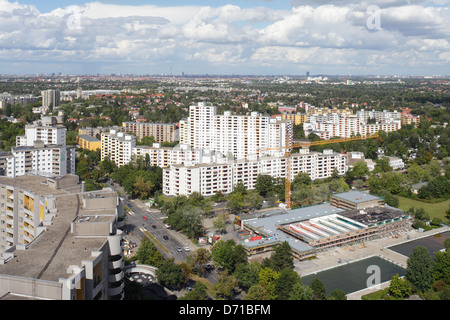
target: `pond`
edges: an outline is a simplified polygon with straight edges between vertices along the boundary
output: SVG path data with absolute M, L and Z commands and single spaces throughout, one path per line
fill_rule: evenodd
M 390 280 L 395 274 L 399 274 L 399 276 L 404 276 L 406 271 L 405 269 L 395 264 L 376 256 L 365 259 L 353 262 L 337 267 L 301 277 L 303 284 L 310 285 L 314 278 L 318 278 L 324 285 L 326 290 L 326 296 L 330 295 L 333 290 L 338 289 L 342 290 L 347 294 L 361 290 L 368 287 L 367 283 L 369 282 L 369 286 L 377 284 L 371 280 L 375 274 L 379 275 L 379 284 Z M 378 270 L 375 272 L 370 268 L 375 268 Z
M 428 237 L 415 240 L 405 243 L 393 246 L 388 248 L 388 249 L 409 257 L 409 255 L 413 252 L 414 248 L 418 246 L 422 246 L 426 247 L 432 256 L 434 258 L 434 253 L 444 249 L 444 240 L 450 236 L 450 231 L 445 232 L 434 235 Z

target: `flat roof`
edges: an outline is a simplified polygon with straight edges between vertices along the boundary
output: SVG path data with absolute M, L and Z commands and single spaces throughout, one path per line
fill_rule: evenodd
M 366 208 L 361 210 L 352 210 L 341 213 L 341 215 L 351 219 L 368 226 L 381 222 L 388 221 L 395 219 L 399 219 L 403 217 L 410 216 L 402 210 L 386 205 L 383 205 L 370 208 Z
M 93 260 L 92 251 L 98 250 L 107 241 L 107 237 L 95 238 L 79 238 L 74 236 L 71 232 L 71 222 L 79 213 L 81 204 L 77 194 L 60 195 L 56 199 L 58 211 L 50 226 L 28 246 L 26 250 L 14 250 L 14 257 L 5 264 L 0 266 L 0 274 L 5 274 L 22 277 L 59 282 L 59 278 L 68 278 L 71 274 L 67 272 L 68 267 L 72 265 L 80 266 L 83 260 Z
M 84 134 L 82 134 L 78 136 L 80 138 L 89 142 L 100 142 L 102 141 L 92 136 Z
M 23 190 L 27 190 L 39 195 L 44 196 L 48 194 L 68 194 L 64 189 L 56 189 L 51 187 L 47 184 L 49 178 L 41 176 L 29 174 L 25 174 L 27 175 L 19 176 L 14 178 L 10 177 L 0 177 L 0 184 L 3 184 L 7 186 L 18 187 L 22 188 Z M 51 178 L 49 180 L 57 180 Z
M 68 278 L 72 274 L 67 272 L 68 267 L 72 265 L 81 266 L 83 260 L 94 260 L 92 253 L 99 250 L 108 240 L 107 236 L 87 237 L 77 237 L 71 231 L 71 223 L 82 217 L 94 216 L 98 215 L 99 220 L 93 218 L 91 221 L 106 222 L 113 220 L 116 213 L 112 203 L 106 207 L 95 209 L 83 209 L 83 196 L 87 198 L 99 198 L 99 201 L 115 196 L 115 192 L 109 189 L 82 193 L 75 193 L 67 191 L 62 188 L 57 189 L 49 187 L 46 183 L 49 178 L 38 176 L 26 175 L 14 178 L 0 177 L 0 184 L 16 186 L 42 196 L 49 194 L 53 195 L 56 202 L 57 213 L 49 226 L 45 226 L 45 230 L 29 244 L 25 250 L 15 249 L 13 258 L 7 261 L 4 265 L 0 265 L 0 274 L 58 282 L 60 278 Z
M 277 226 L 287 224 L 293 223 L 297 221 L 308 220 L 313 218 L 331 214 L 343 212 L 344 210 L 327 203 L 322 204 L 285 211 L 281 209 L 268 212 L 269 216 L 258 218 L 257 215 L 251 216 L 246 219 L 241 219 L 243 224 L 247 225 L 254 230 L 264 234 L 266 236 L 282 242 L 287 241 L 294 250 L 301 252 L 313 250 L 315 248 L 294 237 L 288 235 L 282 231 L 278 230 Z M 268 239 L 262 239 L 247 242 L 243 242 L 243 245 L 250 248 L 259 246 Z M 262 216 L 263 213 L 259 214 Z
M 368 201 L 378 200 L 382 199 L 381 198 L 370 194 L 354 190 L 349 191 L 332 195 L 332 197 L 340 199 L 354 203 L 360 203 Z

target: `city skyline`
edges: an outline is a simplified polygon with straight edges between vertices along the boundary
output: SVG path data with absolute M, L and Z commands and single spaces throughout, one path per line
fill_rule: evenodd
M 450 49 L 450 16 L 448 0 L 423 1 L 419 0 L 382 0 L 363 2 L 335 0 L 327 2 L 323 1 L 292 0 L 285 2 L 273 0 L 188 1 L 100 0 L 96 1 L 76 0 L 50 1 L 24 0 L 0 0 L 0 13 L 2 17 L 0 24 L 0 68 L 2 74 L 47 74 L 60 72 L 64 74 L 184 74 L 288 75 L 323 74 L 384 75 L 449 75 Z

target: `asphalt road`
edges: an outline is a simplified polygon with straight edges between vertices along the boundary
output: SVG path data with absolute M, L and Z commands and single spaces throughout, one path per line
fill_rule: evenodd
M 158 209 L 147 209 L 143 202 L 138 199 L 127 199 L 125 195 L 123 204 L 130 208 L 131 212 L 127 216 L 126 224 L 124 229 L 127 233 L 126 238 L 132 239 L 139 245 L 142 239 L 146 235 L 141 231 L 144 229 L 150 233 L 166 250 L 159 250 L 167 259 L 172 257 L 177 261 L 185 261 L 187 256 L 192 252 L 184 249 L 186 247 L 193 248 L 193 246 L 187 238 L 174 230 L 168 229 L 163 222 L 164 217 Z M 115 190 L 120 192 L 121 196 L 126 194 L 121 187 L 116 184 L 112 184 L 108 184 Z M 177 247 L 182 248 L 181 252 L 177 252 Z

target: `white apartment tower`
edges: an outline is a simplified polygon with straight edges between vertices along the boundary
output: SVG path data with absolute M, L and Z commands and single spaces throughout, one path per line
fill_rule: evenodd
M 51 116 L 44 116 L 39 120 L 35 121 L 33 124 L 25 126 L 25 135 L 19 136 L 16 137 L 16 146 L 32 146 L 36 141 L 40 141 L 47 145 L 49 144 L 66 146 L 66 135 L 67 129 L 62 124 L 62 116 L 55 117 Z
M 102 162 L 107 156 L 119 167 L 127 164 L 131 161 L 134 148 L 136 144 L 136 139 L 134 136 L 125 134 L 124 132 L 116 132 L 118 131 L 113 129 L 108 132 L 101 134 L 101 158 Z
M 26 125 L 25 130 L 25 135 L 16 137 L 16 147 L 11 148 L 11 152 L 4 152 L 0 154 L 0 176 L 15 177 L 30 174 L 45 176 L 60 176 L 68 174 L 75 174 L 75 146 L 66 146 L 66 128 L 60 124 L 61 116 L 57 117 L 44 117 L 40 120 L 36 121 L 31 125 Z
M 55 108 L 59 107 L 60 103 L 60 91 L 58 90 L 46 90 L 41 92 L 42 98 L 42 105 L 44 108 L 48 108 L 52 103 L 53 107 L 54 108 Z
M 219 163 L 215 162 L 209 163 L 205 163 L 189 166 L 182 164 L 174 164 L 167 168 L 163 168 L 163 194 L 167 196 L 189 195 L 193 192 L 198 192 L 205 196 L 211 196 L 220 191 L 225 194 L 232 192 L 237 183 L 242 182 L 246 188 L 251 189 L 255 188 L 257 178 L 259 174 L 266 174 L 276 178 L 285 178 L 286 174 L 286 157 L 263 157 L 255 159 L 244 159 Z M 326 149 L 322 153 L 316 152 L 310 152 L 309 149 L 300 149 L 299 153 L 291 154 L 290 158 L 291 166 L 291 181 L 300 172 L 304 172 L 308 174 L 312 180 L 329 178 L 336 169 L 339 174 L 345 174 L 347 168 L 346 155 L 334 152 L 330 149 Z
M 226 155 L 231 154 L 237 159 L 246 159 L 253 156 L 268 155 L 275 155 L 281 152 L 276 148 L 282 148 L 292 141 L 292 125 L 291 121 L 261 115 L 257 112 L 253 112 L 249 115 L 233 115 L 230 111 L 226 111 L 223 115 L 217 115 L 217 110 L 215 106 L 208 106 L 204 101 L 190 107 L 189 112 L 189 118 L 180 121 L 180 143 L 189 145 L 193 148 L 198 149 L 207 149 L 216 151 Z
M 359 135 L 364 136 L 374 134 L 379 131 L 390 132 L 399 130 L 401 127 L 401 122 L 396 113 L 391 113 L 381 112 L 377 113 L 359 112 L 355 115 L 339 114 L 335 113 L 323 115 L 318 115 L 310 116 L 307 122 L 303 123 L 305 134 L 307 137 L 311 132 L 317 135 L 322 139 L 327 140 L 334 137 L 347 138 Z M 366 121 L 370 118 L 376 119 L 376 123 L 369 123 Z

